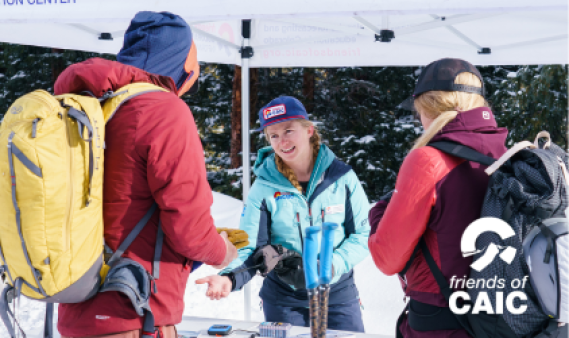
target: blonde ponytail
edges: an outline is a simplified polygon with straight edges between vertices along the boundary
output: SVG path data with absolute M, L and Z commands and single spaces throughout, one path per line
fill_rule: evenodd
M 458 115 L 458 111 L 447 111 L 443 112 L 439 115 L 416 141 L 412 149 L 413 150 L 424 146 L 428 144 L 433 137 L 440 131 L 451 121 Z
M 433 120 L 431 124 L 417 140 L 412 150 L 422 147 L 428 144 L 433 137 L 439 132 L 462 111 L 465 111 L 480 107 L 489 106 L 482 95 L 471 93 L 455 91 L 430 91 L 422 94 L 415 99 L 415 109 L 426 117 Z M 455 84 L 460 84 L 477 87 L 482 87 L 481 80 L 472 73 L 464 72 L 458 75 L 455 79 Z
M 275 162 L 277 166 L 278 171 L 291 182 L 291 183 L 302 195 L 302 188 L 298 180 L 296 175 L 292 169 L 282 160 L 282 158 L 275 153 Z M 321 137 L 319 133 L 313 123 L 307 120 L 301 119 L 297 119 L 304 128 L 314 127 L 314 132 L 310 139 L 310 142 L 313 148 L 313 163 L 315 163 L 320 149 L 321 143 Z M 267 141 L 269 140 L 269 136 L 266 129 L 264 130 Z

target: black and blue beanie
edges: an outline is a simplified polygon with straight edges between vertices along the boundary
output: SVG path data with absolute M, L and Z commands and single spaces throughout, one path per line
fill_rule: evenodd
M 150 73 L 171 77 L 179 90 L 189 76 L 185 69 L 185 64 L 192 46 L 193 39 L 190 27 L 180 16 L 166 12 L 159 13 L 147 11 L 137 12 L 125 34 L 123 47 L 117 55 L 117 61 L 142 69 Z

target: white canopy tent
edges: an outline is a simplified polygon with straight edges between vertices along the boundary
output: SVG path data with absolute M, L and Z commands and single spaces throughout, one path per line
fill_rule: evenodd
M 122 36 L 134 14 L 143 10 L 172 12 L 182 16 L 193 28 L 200 61 L 242 65 L 242 94 L 243 158 L 249 158 L 249 67 L 317 67 L 425 65 L 439 58 L 450 57 L 462 58 L 478 65 L 535 64 L 567 64 L 568 33 L 567 4 L 566 0 L 459 0 L 450 2 L 445 0 L 292 0 L 285 2 L 258 0 L 212 0 L 199 2 L 179 0 L 159 1 L 151 0 L 0 0 L 0 41 L 5 42 L 108 53 L 117 53 L 122 45 Z M 246 200 L 250 183 L 249 174 L 243 177 L 244 195 Z M 249 173 L 249 161 L 244 161 L 244 173 Z M 246 291 L 246 306 L 250 296 Z
M 259 0 L 230 1 L 226 0 L 212 0 L 203 2 L 139 0 L 0 0 L 0 41 L 34 45 L 109 53 L 116 53 L 122 45 L 122 36 L 134 14 L 140 10 L 169 11 L 180 15 L 193 26 L 198 47 L 198 56 L 203 61 L 241 65 L 239 49 L 245 42 L 241 35 L 241 19 L 254 19 L 251 37 L 248 42 L 254 48 L 254 55 L 250 60 L 250 67 L 293 67 L 302 66 L 317 67 L 395 65 L 424 65 L 436 59 L 449 56 L 463 58 L 475 64 L 522 64 L 567 63 L 567 2 L 562 0 L 481 0 L 471 1 L 419 0 L 292 0 L 285 3 Z M 390 43 L 374 42 L 382 30 L 393 30 L 395 37 Z M 100 40 L 101 33 L 110 33 L 113 40 Z M 489 53 L 478 54 L 484 48 L 490 48 Z

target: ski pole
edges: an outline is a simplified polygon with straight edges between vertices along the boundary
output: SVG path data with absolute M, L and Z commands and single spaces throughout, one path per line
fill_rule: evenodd
M 318 277 L 318 261 L 317 263 L 318 255 L 318 235 L 321 230 L 321 226 L 311 226 L 306 229 L 306 238 L 304 242 L 303 255 L 303 262 L 305 274 L 305 278 L 309 303 L 309 316 L 311 332 L 311 338 L 318 338 L 319 322 L 319 305 L 318 284 L 319 286 Z
M 332 277 L 332 258 L 334 242 L 334 230 L 338 229 L 338 224 L 335 223 L 325 222 L 322 227 L 323 229 L 322 233 L 320 257 L 319 292 L 320 296 L 320 326 L 318 334 L 318 338 L 326 338 L 326 334 L 328 321 L 328 305 L 330 288 L 330 284 Z

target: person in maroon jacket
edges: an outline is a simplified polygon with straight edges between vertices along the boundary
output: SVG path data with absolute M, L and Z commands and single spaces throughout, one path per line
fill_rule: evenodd
M 150 83 L 168 90 L 140 95 L 123 104 L 106 126 L 103 210 L 106 243 L 114 252 L 155 201 L 159 209 L 123 256 L 141 263 L 147 271 L 151 271 L 159 219 L 164 233 L 164 242 L 160 264 L 160 276 L 155 282 L 158 292 L 151 295 L 150 304 L 158 330 L 164 338 L 176 337 L 174 325 L 181 322 L 184 306 L 184 294 L 188 277 L 195 260 L 221 268 L 226 266 L 237 257 L 237 250 L 228 240 L 226 234 L 218 235 L 210 213 L 213 197 L 207 180 L 202 146 L 193 117 L 187 105 L 179 97 L 195 85 L 199 72 L 195 47 L 189 26 L 178 16 L 168 13 L 139 12 L 133 20 L 126 33 L 124 45 L 115 62 L 97 58 L 70 66 L 60 75 L 55 84 L 55 94 L 90 92 L 98 97 L 132 83 Z M 136 314 L 130 299 L 116 292 L 103 292 L 80 304 L 60 304 L 59 309 L 58 329 L 63 337 L 96 337 L 110 335 L 114 337 L 140 337 L 144 318 Z
M 398 174 L 395 189 L 391 197 L 382 199 L 370 210 L 369 218 L 372 229 L 369 239 L 369 249 L 376 265 L 382 272 L 388 275 L 399 273 L 404 292 L 410 299 L 408 314 L 403 313 L 398 322 L 398 336 L 409 337 L 470 337 L 453 315 L 421 251 L 415 249 L 422 237 L 425 241 L 436 263 L 448 281 L 453 275 L 462 278 L 468 275 L 472 258 L 463 258 L 460 247 L 461 237 L 466 227 L 479 217 L 489 178 L 484 172 L 485 166 L 449 155 L 427 145 L 435 141 L 450 141 L 464 145 L 493 158 L 499 158 L 505 151 L 506 128 L 498 128 L 492 112 L 483 96 L 483 83 L 481 75 L 475 67 L 466 61 L 455 59 L 442 59 L 429 64 L 421 73 L 413 96 L 414 106 L 419 115 L 425 131 L 405 159 Z

